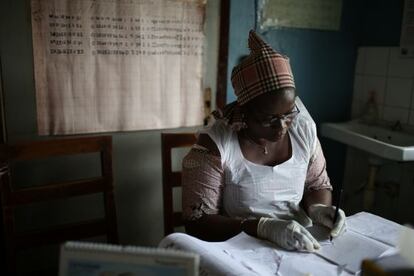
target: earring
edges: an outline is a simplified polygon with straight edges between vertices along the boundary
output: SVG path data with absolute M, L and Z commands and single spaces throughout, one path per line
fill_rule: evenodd
M 243 129 L 247 129 L 248 127 L 247 123 L 246 122 L 246 117 L 244 113 L 240 114 L 242 115 L 241 118 L 242 116 L 241 120 L 242 118 L 241 123 L 241 128 Z

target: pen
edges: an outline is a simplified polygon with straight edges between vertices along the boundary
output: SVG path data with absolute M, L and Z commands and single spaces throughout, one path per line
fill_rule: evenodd
M 343 191 L 343 189 L 341 189 L 340 188 L 339 193 L 336 206 L 334 215 L 333 220 L 333 225 L 335 224 L 338 216 L 339 208 L 341 203 L 341 199 Z M 330 234 L 330 241 L 332 241 L 332 237 Z

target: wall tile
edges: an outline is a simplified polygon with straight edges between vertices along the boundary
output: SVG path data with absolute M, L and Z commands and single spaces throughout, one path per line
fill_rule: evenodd
M 412 126 L 414 126 L 414 109 L 411 109 L 410 111 L 410 115 L 408 124 Z
M 384 76 L 387 74 L 387 68 L 389 60 L 389 56 L 390 48 L 386 47 L 366 47 L 365 62 L 364 70 L 364 74 Z
M 360 117 L 364 115 L 365 112 L 367 112 L 367 102 L 357 101 L 353 103 L 352 110 L 352 119 L 360 118 Z M 384 119 L 383 118 L 384 106 L 380 104 L 377 104 L 378 118 L 380 120 Z
M 366 52 L 366 48 L 364 47 L 360 47 L 362 48 L 358 48 L 356 63 L 355 71 L 357 74 L 361 74 L 364 73 L 365 63 Z
M 362 96 L 360 99 L 363 103 L 367 102 L 370 96 L 372 91 L 376 92 L 375 93 L 376 100 L 377 104 L 381 104 L 384 103 L 386 81 L 385 77 L 378 76 L 374 76 L 366 75 L 364 78 L 363 91 Z
M 384 106 L 383 115 L 383 120 L 391 122 L 394 122 L 399 121 L 403 124 L 407 124 L 408 123 L 409 109 L 398 108 L 392 107 Z
M 389 63 L 388 76 L 399 77 L 414 77 L 414 59 L 412 58 L 404 58 L 400 57 L 399 53 L 400 49 L 399 47 L 394 47 L 390 48 L 390 59 Z
M 413 81 L 413 85 L 412 83 L 413 88 L 412 86 L 411 97 L 411 104 L 410 108 L 413 109 L 414 109 L 414 78 Z
M 364 90 L 363 88 L 364 82 L 365 77 L 357 74 L 357 75 L 354 76 L 353 96 L 353 99 L 360 100 L 363 98 L 363 94 Z
M 353 100 L 351 111 L 351 115 L 352 119 L 359 118 L 361 115 L 361 107 L 362 109 L 361 102 L 358 100 Z
M 383 105 L 379 105 L 378 108 L 379 115 L 378 118 L 380 120 L 384 120 L 384 112 L 385 106 Z
M 406 78 L 396 78 L 392 77 L 388 78 L 387 85 L 385 100 L 385 105 L 397 107 L 409 108 L 411 103 L 411 97 L 413 80 Z

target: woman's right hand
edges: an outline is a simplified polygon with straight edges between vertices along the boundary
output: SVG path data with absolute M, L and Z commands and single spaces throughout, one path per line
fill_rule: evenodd
M 316 239 L 310 234 L 308 230 L 300 224 L 294 220 L 284 220 L 272 218 L 268 218 L 262 217 L 259 221 L 257 228 L 257 234 L 259 238 L 265 239 L 270 241 L 286 249 L 291 250 L 296 250 L 312 252 L 320 248 L 320 245 Z

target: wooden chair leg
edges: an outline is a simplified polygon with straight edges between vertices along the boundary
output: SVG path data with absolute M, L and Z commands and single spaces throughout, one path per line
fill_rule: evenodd
M 7 248 L 6 251 L 6 266 L 7 274 L 5 275 L 16 275 L 17 273 L 17 255 L 16 251 L 14 247 L 10 248 Z
M 112 192 L 105 192 L 104 194 L 105 208 L 105 214 L 107 218 L 107 224 L 109 220 L 109 222 L 113 222 L 112 225 L 107 225 L 107 238 L 109 243 L 111 243 L 118 244 L 119 240 L 118 241 L 117 224 L 117 219 L 115 206 L 114 193 Z
M 12 208 L 8 207 L 2 207 L 4 208 L 2 213 L 3 219 L 4 242 L 6 255 L 6 267 L 8 274 L 6 275 L 16 275 L 17 271 L 16 266 L 17 268 L 17 260 L 16 262 L 17 255 L 17 251 L 13 240 L 14 236 L 15 225 L 14 214 Z

